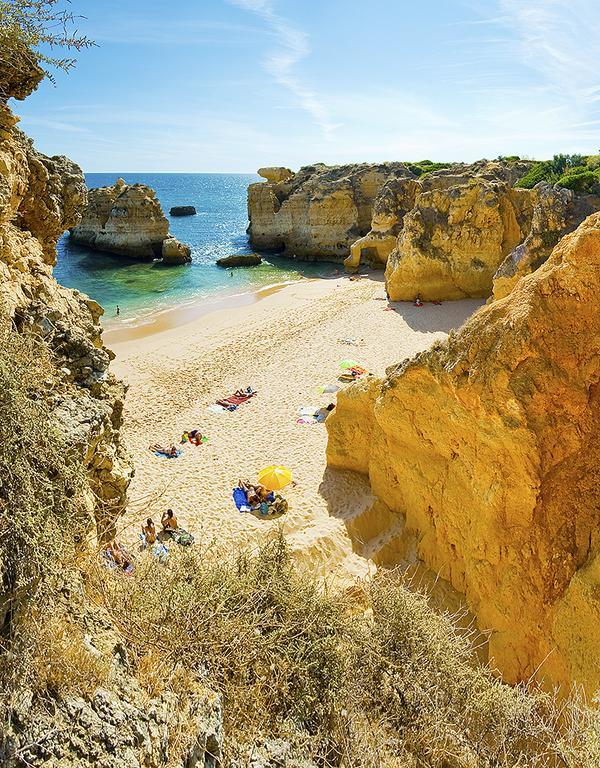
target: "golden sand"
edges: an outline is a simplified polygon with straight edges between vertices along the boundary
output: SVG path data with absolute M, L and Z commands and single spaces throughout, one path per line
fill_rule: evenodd
M 142 520 L 150 514 L 157 523 L 162 511 L 170 506 L 202 547 L 213 546 L 226 550 L 256 543 L 281 523 L 291 549 L 318 573 L 360 577 L 369 572 L 369 563 L 354 553 L 344 523 L 373 502 L 365 477 L 352 473 L 337 473 L 334 482 L 325 472 L 326 430 L 324 424 L 297 425 L 299 407 L 327 405 L 336 395 L 320 394 L 318 387 L 337 382 L 340 361 L 349 357 L 379 376 L 386 367 L 424 349 L 460 325 L 482 302 L 471 300 L 418 307 L 408 303 L 393 304 L 394 311 L 389 311 L 380 274 L 358 281 L 342 278 L 294 283 L 237 306 L 227 305 L 206 315 L 190 312 L 176 313 L 141 330 L 106 332 L 105 341 L 117 355 L 112 370 L 131 385 L 126 399 L 125 438 L 133 454 L 136 470 L 122 536 L 126 542 L 135 540 Z M 254 479 L 261 468 L 272 463 L 288 466 L 298 484 L 285 490 L 290 512 L 278 521 L 261 520 L 238 512 L 230 495 L 240 476 Z M 209 437 L 209 442 L 198 447 L 185 443 L 179 459 L 158 458 L 147 449 L 151 443 L 178 443 L 183 431 L 195 428 Z M 213 413 L 206 409 L 217 400 L 251 385 L 259 394 L 234 412 Z M 358 346 L 342 343 L 347 337 L 362 340 Z

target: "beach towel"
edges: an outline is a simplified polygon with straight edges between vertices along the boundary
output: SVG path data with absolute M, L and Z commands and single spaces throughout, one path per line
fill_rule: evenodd
M 257 394 L 251 387 L 247 387 L 246 390 L 238 390 L 238 392 L 242 392 L 242 394 L 234 394 L 228 397 L 217 400 L 216 404 L 227 410 L 235 410 L 240 405 L 246 402 Z
M 339 385 L 335 384 L 331 384 L 329 385 L 323 386 L 318 388 L 318 390 L 320 394 L 329 393 L 334 393 L 338 392 L 341 388 Z
M 317 422 L 316 418 L 315 417 L 307 416 L 302 416 L 296 420 L 296 423 L 302 425 L 312 424 L 316 424 Z
M 154 455 L 158 457 L 170 459 L 179 457 L 182 453 L 182 451 L 178 449 L 175 456 L 164 452 L 158 451 L 153 451 Z
M 244 489 L 240 487 L 233 488 L 233 499 L 235 504 L 237 508 L 240 512 L 247 512 L 251 509 L 248 503 L 247 493 Z
M 227 409 L 226 409 L 222 406 L 215 403 L 208 406 L 207 409 L 209 412 L 216 413 L 222 413 L 226 412 Z

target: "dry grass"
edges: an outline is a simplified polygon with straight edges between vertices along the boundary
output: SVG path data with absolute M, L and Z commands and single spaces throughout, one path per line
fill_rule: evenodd
M 381 573 L 364 591 L 369 611 L 348 595 L 331 591 L 291 563 L 281 534 L 256 554 L 227 561 L 186 551 L 165 569 L 149 562 L 139 568 L 135 580 L 101 579 L 101 598 L 137 657 L 138 675 L 150 694 L 155 695 L 163 688 L 182 694 L 194 679 L 223 694 L 227 756 L 240 758 L 240 745 L 256 744 L 266 737 L 288 739 L 300 753 L 323 766 L 411 766 L 527 768 L 591 768 L 600 764 L 600 724 L 597 714 L 574 700 L 559 706 L 551 695 L 502 684 L 489 670 L 474 664 L 471 638 L 447 616 L 434 613 L 425 595 L 409 591 L 394 572 Z

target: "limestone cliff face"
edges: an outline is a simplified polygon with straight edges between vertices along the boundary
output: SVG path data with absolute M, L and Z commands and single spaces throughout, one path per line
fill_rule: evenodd
M 52 276 L 57 240 L 67 228 L 76 224 L 86 201 L 86 189 L 80 168 L 65 157 L 47 158 L 36 151 L 27 137 L 15 127 L 17 120 L 5 105 L 0 105 L 0 311 L 14 320 L 17 331 L 40 334 L 55 355 L 58 381 L 52 399 L 60 425 L 83 458 L 90 480 L 90 511 L 95 513 L 100 530 L 110 529 L 123 506 L 132 471 L 129 459 L 120 439 L 124 388 L 108 371 L 112 354 L 102 344 L 99 320 L 102 310 L 97 303 L 77 292 L 60 287 Z
M 496 300 L 507 295 L 521 277 L 534 271 L 546 260 L 562 236 L 575 229 L 587 216 L 600 209 L 600 198 L 591 195 L 577 196 L 572 190 L 554 187 L 546 183 L 540 183 L 529 193 L 532 210 L 530 218 L 530 229 L 524 241 L 511 251 L 499 267 L 493 278 L 493 295 Z
M 298 173 L 290 175 L 288 169 L 260 169 L 267 181 L 250 185 L 248 192 L 249 232 L 251 244 L 258 249 L 285 251 L 290 256 L 311 260 L 341 261 L 349 255 L 352 243 L 367 233 L 371 227 L 374 203 L 385 182 L 395 178 L 414 177 L 402 163 L 385 163 L 377 165 L 326 166 L 321 164 L 302 168 Z
M 600 214 L 595 214 L 559 242 L 546 262 L 532 274 L 521 278 L 506 297 L 487 305 L 445 342 L 387 371 L 386 379 L 352 385 L 338 395 L 338 406 L 328 421 L 328 465 L 368 473 L 374 494 L 415 537 L 419 557 L 464 594 L 482 629 L 491 629 L 490 654 L 508 681 L 524 680 L 534 673 L 548 683 L 580 682 L 592 694 L 600 685 L 600 599 L 596 585 L 600 568 L 600 452 L 596 431 L 600 420 L 600 310 L 597 299 L 600 288 Z
M 328 167 L 321 165 L 307 167 L 294 174 L 286 168 L 266 168 L 258 171 L 268 181 L 250 186 L 248 195 L 251 243 L 258 249 L 284 250 L 297 258 L 343 261 L 347 271 L 356 271 L 361 264 L 385 269 L 386 287 L 390 300 L 413 300 L 419 294 L 423 300 L 446 300 L 474 297 L 504 297 L 521 277 L 531 272 L 543 263 L 560 238 L 578 225 L 587 216 L 600 209 L 599 197 L 579 196 L 568 190 L 543 184 L 530 191 L 513 186 L 526 173 L 529 162 L 489 162 L 484 160 L 468 165 L 459 163 L 417 178 L 402 164 Z
M 168 221 L 163 212 L 154 190 L 143 184 L 128 185 L 120 178 L 114 185 L 90 190 L 87 204 L 80 222 L 70 229 L 70 236 L 73 241 L 94 249 L 141 260 L 151 260 L 163 257 L 166 263 L 183 263 L 191 261 L 189 246 L 180 243 L 170 236 Z

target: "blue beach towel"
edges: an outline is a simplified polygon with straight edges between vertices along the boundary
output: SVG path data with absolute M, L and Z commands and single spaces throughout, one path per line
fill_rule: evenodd
M 242 487 L 237 487 L 233 489 L 233 499 L 235 504 L 237 508 L 240 512 L 245 512 L 250 511 L 250 507 L 248 504 L 248 500 L 246 491 Z
M 161 452 L 155 451 L 154 454 L 155 456 L 170 459 L 179 457 L 181 455 L 182 451 L 178 449 L 176 455 L 174 456 Z

